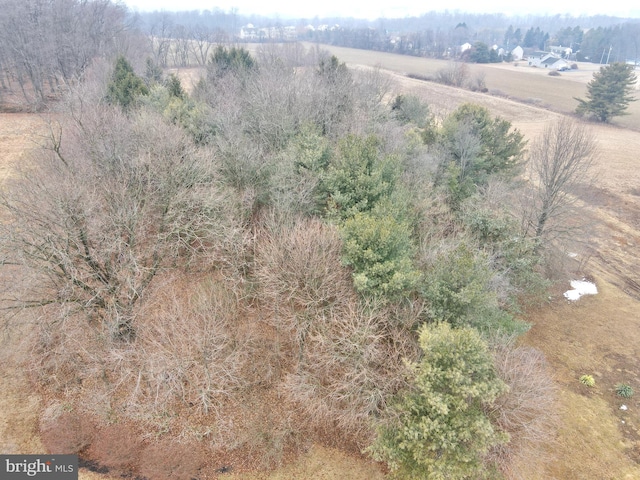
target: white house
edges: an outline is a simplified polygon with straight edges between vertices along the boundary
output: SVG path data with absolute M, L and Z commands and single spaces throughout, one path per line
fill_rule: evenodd
M 561 57 L 561 58 L 565 58 L 569 59 L 573 52 L 573 50 L 572 49 L 568 47 L 556 46 L 549 46 L 549 48 L 550 52 L 555 54 Z
M 253 26 L 255 25 L 249 24 L 240 28 L 240 38 L 244 40 L 254 40 L 258 39 L 258 29 Z
M 472 48 L 472 46 L 471 44 L 467 42 L 459 47 L 460 54 L 461 53 L 463 53 L 468 50 Z
M 541 67 L 556 70 L 567 70 L 570 68 L 568 62 L 561 58 L 553 57 L 549 56 L 541 62 Z
M 524 51 L 522 47 L 518 45 L 510 52 L 513 60 L 516 61 L 522 60 L 524 56 Z

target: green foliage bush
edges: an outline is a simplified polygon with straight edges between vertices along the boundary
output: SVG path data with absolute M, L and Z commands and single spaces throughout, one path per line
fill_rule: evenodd
M 592 375 L 589 375 L 585 374 L 581 376 L 580 375 L 579 382 L 588 387 L 592 387 L 595 386 L 595 380 Z
M 412 123 L 421 128 L 425 127 L 428 122 L 429 109 L 427 104 L 423 103 L 419 98 L 414 95 L 397 95 L 391 107 L 393 115 L 401 122 L 405 124 Z
M 498 210 L 487 207 L 487 199 L 480 196 L 472 196 L 464 202 L 460 212 L 460 219 L 469 229 L 482 249 L 490 256 L 492 269 L 496 274 L 504 276 L 509 282 L 500 296 L 502 304 L 506 302 L 511 310 L 517 310 L 517 304 L 531 303 L 541 300 L 550 283 L 539 273 L 541 258 L 535 251 L 536 245 L 534 240 L 521 236 L 520 227 L 505 209 Z
M 126 110 L 130 108 L 135 101 L 139 96 L 148 94 L 148 89 L 141 78 L 136 75 L 131 64 L 127 61 L 125 57 L 121 56 L 117 58 L 113 74 L 110 82 L 107 87 L 107 93 L 106 97 L 108 102 L 119 106 Z
M 407 224 L 397 221 L 392 215 L 369 213 L 359 213 L 345 221 L 342 227 L 342 232 L 344 240 L 344 253 L 343 262 L 354 269 L 353 277 L 356 290 L 364 294 L 382 296 L 386 298 L 393 299 L 411 290 L 416 284 L 420 274 L 413 266 L 411 258 L 412 247 L 409 228 Z
M 487 346 L 476 331 L 469 328 L 454 329 L 444 322 L 436 325 L 424 325 L 420 331 L 420 346 L 424 355 L 418 363 L 408 363 L 411 388 L 399 395 L 389 414 L 389 419 L 378 426 L 378 437 L 368 450 L 376 460 L 387 462 L 395 478 L 426 478 L 436 480 L 448 480 L 478 478 L 484 470 L 483 457 L 490 447 L 508 440 L 507 436 L 496 431 L 482 409 L 483 405 L 492 403 L 507 387 L 496 375 L 492 358 Z
M 191 98 L 183 89 L 177 77 L 170 78 L 166 86 L 158 84 L 151 85 L 148 95 L 141 99 L 141 103 L 150 107 L 157 112 L 161 114 L 166 121 L 172 124 L 180 126 L 190 135 L 197 144 L 202 145 L 207 144 L 216 135 L 216 128 L 207 119 L 207 106 Z
M 616 385 L 615 390 L 617 395 L 622 397 L 625 398 L 629 398 L 633 396 L 634 392 L 633 388 L 630 385 L 621 383 Z
M 459 156 L 451 146 L 455 141 L 456 135 L 461 127 L 466 126 L 471 134 L 477 137 L 481 141 L 477 159 L 472 166 L 475 178 L 482 181 L 482 176 L 495 173 L 514 174 L 522 159 L 526 142 L 522 134 L 516 129 L 512 129 L 511 123 L 498 117 L 492 117 L 488 109 L 478 105 L 466 103 L 455 110 L 445 121 L 443 128 L 443 138 L 445 146 L 448 146 L 455 159 L 460 160 Z
M 447 322 L 452 325 L 473 327 L 487 335 L 498 333 L 510 335 L 523 333 L 528 328 L 526 324 L 517 320 L 509 313 L 501 309 L 495 292 L 490 285 L 495 273 L 491 268 L 487 256 L 463 243 L 453 250 L 440 254 L 433 265 L 425 271 L 420 292 L 428 304 L 427 311 L 429 319 Z
M 242 47 L 235 47 L 227 48 L 219 44 L 212 54 L 207 65 L 207 73 L 209 81 L 215 82 L 215 80 L 219 79 L 231 73 L 242 75 L 255 70 L 257 67 L 257 63 L 251 55 L 250 52 Z
M 372 210 L 379 201 L 391 195 L 395 188 L 400 172 L 400 165 L 397 159 L 393 157 L 381 157 L 379 150 L 379 140 L 373 136 L 364 138 L 352 135 L 348 135 L 340 141 L 336 154 L 332 159 L 325 173 L 322 177 L 322 187 L 327 199 L 327 213 L 329 217 L 341 219 L 349 218 L 360 212 L 366 212 Z

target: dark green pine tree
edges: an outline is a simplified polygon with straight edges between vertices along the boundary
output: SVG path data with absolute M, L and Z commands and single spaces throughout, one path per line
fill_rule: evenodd
M 119 105 L 125 110 L 129 109 L 135 100 L 137 96 L 148 94 L 148 89 L 141 78 L 137 76 L 129 62 L 121 55 L 117 60 L 111 80 L 107 88 L 107 99 L 109 103 Z
M 598 121 L 607 122 L 613 117 L 627 114 L 626 110 L 630 102 L 635 101 L 633 93 L 633 86 L 637 80 L 633 65 L 622 63 L 614 63 L 599 69 L 587 86 L 587 100 L 575 98 L 579 103 L 575 112 L 581 115 L 592 114 Z

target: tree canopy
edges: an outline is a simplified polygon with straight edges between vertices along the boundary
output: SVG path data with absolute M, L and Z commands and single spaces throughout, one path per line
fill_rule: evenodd
M 133 68 L 124 56 L 119 56 L 116 62 L 111 81 L 108 86 L 107 99 L 110 103 L 119 105 L 124 109 L 128 109 L 139 95 L 144 95 L 148 94 L 148 89 L 141 78 L 136 75 Z
M 506 441 L 506 436 L 496 431 L 482 409 L 483 404 L 492 402 L 508 387 L 497 377 L 489 350 L 477 332 L 471 328 L 453 329 L 445 322 L 431 326 L 425 324 L 420 331 L 420 346 L 424 355 L 419 363 L 410 363 L 413 388 L 401 396 L 395 407 L 399 415 L 388 425 L 379 430 L 380 435 L 371 449 L 377 459 L 386 460 L 395 474 L 401 478 L 455 479 L 475 478 L 482 470 L 482 456 L 490 446 Z
M 587 100 L 576 98 L 579 104 L 575 111 L 580 115 L 591 114 L 599 121 L 607 122 L 613 117 L 627 114 L 626 110 L 630 102 L 635 101 L 632 91 L 637 78 L 634 72 L 634 66 L 623 63 L 614 63 L 599 69 L 587 86 Z

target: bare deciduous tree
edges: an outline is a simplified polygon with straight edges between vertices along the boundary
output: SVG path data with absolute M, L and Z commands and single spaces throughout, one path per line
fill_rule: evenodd
M 531 234 L 540 241 L 553 240 L 565 234 L 569 228 L 565 221 L 576 199 L 575 194 L 579 187 L 588 185 L 593 181 L 592 166 L 597 155 L 597 144 L 592 134 L 583 125 L 568 118 L 562 118 L 546 127 L 543 133 L 531 146 L 529 155 L 532 191 L 526 198 L 524 232 Z
M 452 86 L 461 87 L 466 83 L 469 76 L 469 69 L 466 63 L 457 61 L 450 61 L 447 67 L 440 70 L 436 73 L 436 81 L 443 84 Z
M 0 76 L 8 87 L 17 87 L 28 104 L 38 106 L 51 94 L 56 92 L 61 85 L 75 82 L 95 58 L 112 54 L 129 34 L 125 8 L 108 0 L 82 1 L 77 0 L 25 1 L 5 0 L 0 11 L 0 58 L 4 72 Z
M 5 307 L 15 309 L 27 306 L 58 305 L 65 313 L 80 312 L 100 330 L 104 330 L 116 338 L 132 338 L 135 332 L 134 319 L 136 306 L 155 276 L 166 268 L 187 265 L 197 257 L 200 264 L 208 264 L 225 227 L 220 219 L 227 216 L 222 195 L 216 184 L 212 161 L 196 151 L 191 142 L 179 128 L 165 124 L 159 117 L 144 111 L 127 116 L 115 107 L 99 106 L 79 111 L 74 121 L 61 127 L 54 124 L 46 148 L 0 193 L 0 205 L 8 212 L 10 220 L 2 224 L 2 249 L 9 260 L 24 267 L 31 281 L 30 288 L 11 297 Z

